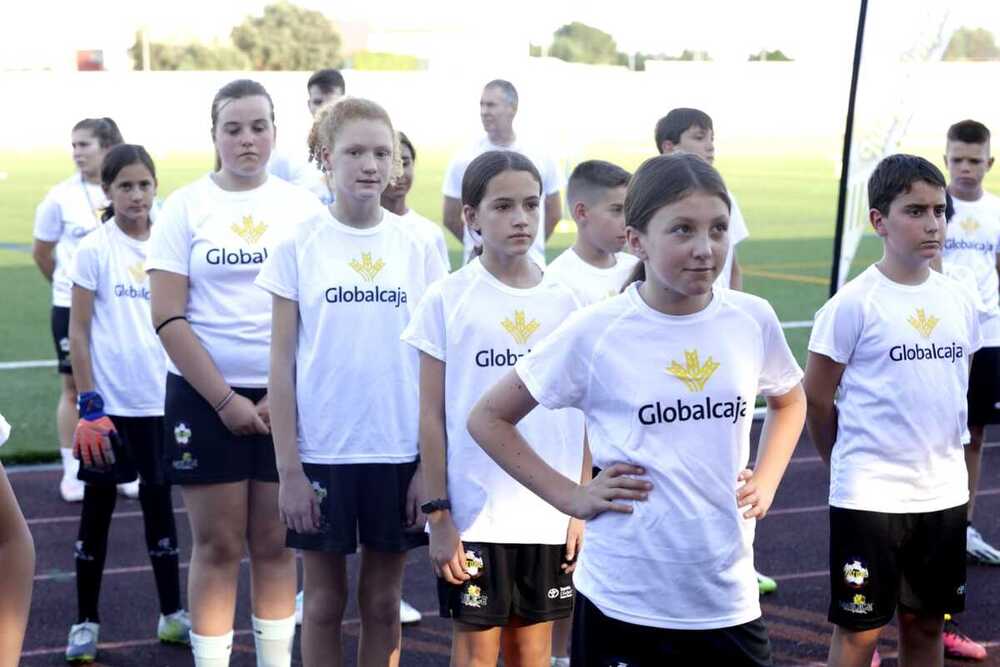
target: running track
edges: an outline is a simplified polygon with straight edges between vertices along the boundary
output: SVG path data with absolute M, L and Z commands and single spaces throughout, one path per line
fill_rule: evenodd
M 770 631 L 776 665 L 803 665 L 824 664 L 831 629 L 826 620 L 828 527 L 825 502 L 828 485 L 826 471 L 805 439 L 799 445 L 769 516 L 759 526 L 757 536 L 757 565 L 780 581 L 778 592 L 764 600 L 764 616 Z M 22 662 L 23 666 L 62 665 L 67 631 L 76 614 L 72 551 L 80 507 L 65 504 L 55 495 L 59 471 L 48 467 L 9 469 L 11 480 L 33 533 L 38 556 L 32 609 Z M 157 609 L 152 577 L 146 560 L 138 502 L 120 499 L 112 529 L 101 603 L 102 619 L 100 666 L 189 666 L 193 663 L 186 649 L 159 645 L 155 640 Z M 435 615 L 436 596 L 425 548 L 409 554 L 403 595 L 425 614 L 421 623 L 403 628 L 403 667 L 447 666 L 450 626 Z M 1000 665 L 1000 569 L 969 565 L 968 611 L 960 618 L 963 631 L 989 646 L 990 657 L 986 665 Z M 986 448 L 975 522 L 991 543 L 1000 543 L 1000 442 Z M 232 666 L 255 666 L 250 624 L 248 571 L 243 564 Z M 345 625 L 347 665 L 354 665 L 358 627 L 357 605 L 350 604 Z M 891 625 L 884 632 L 879 646 L 886 666 L 896 665 L 896 632 Z M 190 539 L 179 493 L 174 495 L 184 564 L 188 561 Z M 353 557 L 350 561 L 353 582 L 357 564 Z M 990 433 L 992 441 L 1000 439 L 1000 431 Z

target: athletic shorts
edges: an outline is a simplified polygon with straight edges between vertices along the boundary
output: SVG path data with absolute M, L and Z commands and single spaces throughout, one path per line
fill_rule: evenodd
M 81 463 L 78 476 L 81 481 L 98 484 L 120 484 L 130 482 L 140 478 L 144 484 L 166 484 L 163 457 L 163 418 L 158 416 L 140 417 L 109 416 L 115 427 L 116 435 L 111 439 L 115 462 L 109 469 L 88 468 Z
M 70 318 L 70 307 L 52 306 L 51 311 L 50 324 L 57 357 L 57 369 L 60 374 L 72 375 L 72 369 L 70 355 L 69 324 Z
M 229 431 L 211 405 L 181 376 L 167 373 L 164 428 L 166 468 L 169 482 L 179 485 L 225 483 L 250 480 L 276 483 L 278 479 L 273 442 L 270 435 L 256 435 L 238 436 Z M 266 388 L 233 388 L 234 392 L 256 403 L 266 395 Z
M 898 606 L 926 615 L 940 615 L 964 610 L 966 575 L 966 504 L 940 511 L 906 514 L 873 512 L 830 507 L 830 574 L 831 594 L 829 621 L 846 629 L 858 631 L 882 627 L 890 622 Z
M 406 529 L 406 494 L 419 462 L 415 461 L 407 463 L 378 463 L 330 465 L 303 463 L 303 469 L 320 503 L 321 520 L 319 533 L 303 534 L 288 530 L 286 544 L 290 548 L 344 554 L 356 553 L 359 543 L 370 550 L 388 553 L 400 553 L 429 543 L 422 526 Z
M 728 667 L 768 667 L 772 665 L 771 650 L 766 626 L 760 618 L 741 625 L 726 628 L 699 630 L 666 629 L 628 623 L 605 615 L 588 599 L 580 593 L 575 605 L 571 647 L 571 664 L 575 667 L 660 667 L 666 665 L 724 665 Z
M 464 542 L 466 568 L 473 577 L 460 586 L 438 579 L 438 592 L 440 615 L 466 624 L 483 627 L 506 626 L 513 615 L 529 622 L 544 622 L 570 617 L 576 592 L 572 584 L 572 575 L 563 572 L 565 545 L 515 544 Z
M 1000 424 L 1000 347 L 985 347 L 977 351 L 973 356 L 970 373 L 968 395 L 968 424 L 973 425 Z

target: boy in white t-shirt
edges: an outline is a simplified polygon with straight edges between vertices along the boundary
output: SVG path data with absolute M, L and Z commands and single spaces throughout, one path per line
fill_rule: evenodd
M 966 425 L 968 374 L 971 356 L 982 344 L 976 308 L 952 280 L 929 269 L 943 244 L 946 204 L 944 175 L 929 162 L 916 156 L 894 155 L 882 160 L 869 179 L 870 222 L 885 244 L 883 258 L 845 286 L 817 314 L 809 346 L 809 359 L 804 383 L 809 403 L 807 426 L 821 457 L 830 464 L 830 619 L 835 625 L 829 659 L 831 665 L 869 665 L 880 630 L 898 613 L 902 660 L 931 656 L 933 664 L 941 665 L 943 614 L 964 608 L 965 578 L 965 518 L 968 489 L 962 442 Z
M 599 160 L 588 160 L 577 165 L 570 177 L 567 187 L 567 203 L 571 214 L 577 225 L 577 238 L 573 245 L 557 257 L 546 269 L 546 279 L 559 281 L 574 291 L 585 306 L 619 293 L 637 262 L 636 257 L 622 251 L 625 244 L 624 206 L 625 190 L 631 174 L 615 164 Z

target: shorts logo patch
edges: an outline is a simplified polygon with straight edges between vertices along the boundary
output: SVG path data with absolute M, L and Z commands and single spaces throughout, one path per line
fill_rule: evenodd
M 187 471 L 194 470 L 198 465 L 198 460 L 192 457 L 191 452 L 184 452 L 179 460 L 174 460 L 172 463 L 174 469 Z
M 547 590 L 547 597 L 553 600 L 558 598 L 560 593 L 559 588 L 554 587 Z
M 318 502 L 322 503 L 328 495 L 327 489 L 322 486 L 318 481 L 312 481 L 311 484 L 312 489 L 318 501 Z
M 966 592 L 966 586 L 967 585 L 963 584 L 956 589 L 956 595 L 960 596 L 964 596 Z
M 461 596 L 461 603 L 465 606 L 476 608 L 481 608 L 486 606 L 489 598 L 484 594 L 479 586 L 472 584 L 468 584 L 463 592 Z
M 574 591 L 572 586 L 564 586 L 559 589 L 559 599 L 571 599 L 574 595 Z
M 180 445 L 186 445 L 189 443 L 192 433 L 189 427 L 183 422 L 178 422 L 174 429 L 174 433 L 175 441 Z
M 70 353 L 70 341 L 68 337 L 64 337 L 59 340 L 59 346 L 61 351 L 68 354 Z
M 465 553 L 465 558 L 464 569 L 472 577 L 478 576 L 484 570 L 484 562 L 481 556 L 472 550 L 467 550 Z
M 855 594 L 850 602 L 840 601 L 840 607 L 844 610 L 854 614 L 863 615 L 872 613 L 874 608 L 872 603 L 867 602 L 866 597 L 860 594 Z
M 856 559 L 846 563 L 843 567 L 844 580 L 847 585 L 852 588 L 862 588 L 869 578 L 869 571 L 860 559 Z

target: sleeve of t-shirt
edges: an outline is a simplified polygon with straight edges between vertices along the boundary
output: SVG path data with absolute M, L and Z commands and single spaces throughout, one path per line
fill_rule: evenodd
M 60 205 L 50 192 L 37 207 L 36 211 L 33 234 L 34 238 L 46 242 L 59 242 L 63 232 L 63 217 Z
M 577 311 L 516 363 L 515 370 L 534 399 L 540 404 L 550 409 L 569 407 L 585 408 L 591 373 L 589 345 L 585 341 L 587 319 L 581 316 L 585 311 Z
M 446 170 L 442 188 L 443 195 L 454 199 L 461 199 L 461 187 L 465 169 L 467 165 L 461 156 L 456 156 L 449 164 Z
M 748 228 L 740 207 L 732 193 L 729 193 L 731 205 L 729 232 L 729 237 L 731 246 L 735 246 L 750 236 Z
M 429 287 L 415 309 L 410 321 L 401 335 L 401 340 L 415 348 L 439 360 L 446 362 L 446 327 L 443 294 L 440 281 Z
M 99 273 L 99 255 L 98 248 L 92 243 L 88 242 L 89 236 L 77 248 L 70 273 L 71 282 L 90 291 L 97 292 Z
M 156 224 L 152 226 L 148 258 L 146 264 L 146 270 L 163 270 L 182 275 L 189 276 L 189 271 L 192 235 L 185 208 L 181 200 L 176 194 L 166 200 L 158 216 Z
M 298 288 L 298 267 L 295 236 L 292 236 L 279 241 L 263 265 L 255 280 L 255 285 L 277 296 L 294 301 L 299 301 Z
M 768 303 L 766 311 L 761 322 L 763 350 L 763 361 L 758 384 L 759 393 L 765 396 L 780 396 L 790 391 L 801 381 L 803 374 L 788 345 L 776 313 Z
M 544 157 L 540 166 L 543 188 L 545 196 L 557 193 L 562 189 L 562 179 L 556 161 L 548 157 Z
M 860 337 L 863 321 L 861 303 L 856 299 L 835 296 L 817 312 L 813 325 L 808 347 L 809 351 L 826 356 L 840 364 L 848 364 Z

